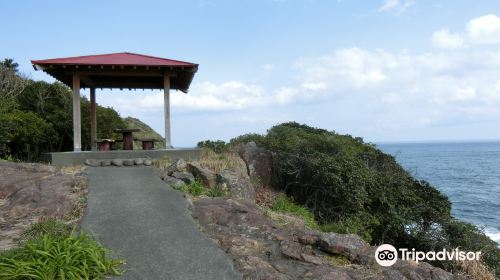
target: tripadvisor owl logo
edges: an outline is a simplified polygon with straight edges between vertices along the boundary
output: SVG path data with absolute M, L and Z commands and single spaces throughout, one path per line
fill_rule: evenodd
M 389 244 L 382 244 L 376 249 L 375 254 L 375 258 L 378 264 L 382 266 L 391 266 L 396 263 L 396 262 L 398 258 L 397 251 L 395 247 Z
M 443 249 L 440 251 L 427 251 L 429 252 L 416 251 L 413 247 L 411 250 L 404 248 L 399 248 L 399 258 L 404 261 L 410 260 L 417 263 L 421 261 L 454 261 L 452 260 L 461 261 L 478 261 L 481 257 L 481 251 L 474 252 L 472 251 L 462 251 L 457 248 L 452 250 Z M 375 252 L 375 258 L 377 263 L 382 266 L 391 266 L 395 264 L 398 258 L 398 250 L 393 246 L 389 244 L 383 244 L 378 247 Z

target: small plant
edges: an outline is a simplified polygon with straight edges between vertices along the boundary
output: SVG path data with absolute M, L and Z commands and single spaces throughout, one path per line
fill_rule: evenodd
M 73 232 L 66 234 L 58 231 L 62 229 L 61 224 L 52 221 L 36 226 L 32 227 L 31 231 L 37 236 L 43 233 L 40 237 L 33 239 L 27 241 L 22 247 L 5 252 L 0 255 L 0 279 L 101 279 L 108 275 L 119 275 L 123 272 L 118 267 L 125 262 L 110 258 L 111 253 L 95 240 L 84 233 L 77 234 Z
M 292 198 L 289 198 L 285 195 L 281 195 L 272 203 L 271 210 L 284 213 L 288 213 L 300 218 L 304 221 L 304 224 L 308 227 L 312 229 L 319 229 L 318 223 L 316 221 L 313 214 L 305 207 L 295 203 Z
M 211 141 L 213 140 L 205 140 L 207 141 L 202 141 L 197 143 L 197 147 L 202 148 L 210 149 L 216 153 L 220 153 L 227 152 L 229 148 L 228 144 L 221 140 Z
M 210 197 L 222 197 L 227 195 L 228 193 L 228 188 L 223 185 L 218 185 L 214 188 L 210 189 L 204 186 L 202 182 L 200 180 L 196 180 L 190 184 L 186 185 L 174 185 L 173 188 L 180 191 L 191 194 L 191 195 L 196 196 L 206 195 Z
M 207 195 L 210 197 L 223 197 L 227 195 L 228 194 L 228 190 L 226 185 L 225 184 L 223 185 L 218 185 L 213 188 L 208 190 Z

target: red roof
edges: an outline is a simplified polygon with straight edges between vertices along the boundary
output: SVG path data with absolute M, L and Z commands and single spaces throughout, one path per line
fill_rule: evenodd
M 162 89 L 164 85 L 163 81 L 165 73 L 171 73 L 170 80 L 170 88 L 187 92 L 194 76 L 198 69 L 198 64 L 181 61 L 138 54 L 125 52 L 119 53 L 62 58 L 39 60 L 32 60 L 31 62 L 36 70 L 42 70 L 68 86 L 72 87 L 74 73 L 78 72 L 80 79 L 80 87 L 85 88 L 141 88 Z
M 118 53 L 95 55 L 71 57 L 40 60 L 31 60 L 32 64 L 44 64 L 77 65 L 119 65 L 142 66 L 192 66 L 196 66 L 197 64 L 181 61 L 145 55 L 126 52 Z

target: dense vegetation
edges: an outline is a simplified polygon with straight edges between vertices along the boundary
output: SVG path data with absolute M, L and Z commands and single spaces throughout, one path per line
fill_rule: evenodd
M 447 197 L 427 182 L 417 180 L 397 163 L 394 157 L 379 150 L 375 145 L 364 143 L 362 139 L 292 122 L 278 125 L 271 128 L 266 135 L 250 134 L 233 139 L 224 147 L 220 141 L 210 141 L 200 142 L 199 146 L 226 150 L 242 142 L 254 141 L 260 146 L 266 148 L 273 153 L 273 170 L 274 186 L 284 191 L 296 202 L 307 207 L 311 211 L 323 230 L 345 233 L 356 233 L 373 244 L 389 243 L 402 248 L 415 248 L 423 251 L 449 249 L 459 247 L 463 250 L 482 251 L 484 256 L 483 261 L 500 276 L 500 250 L 497 244 L 485 235 L 482 230 L 471 224 L 455 219 L 451 214 L 451 203 Z M 450 268 L 450 263 L 436 263 L 446 268 Z
M 24 234 L 28 237 L 23 242 L 21 247 L 4 252 L 0 256 L 0 279 L 103 279 L 107 276 L 112 275 L 120 275 L 121 271 L 119 268 L 123 261 L 118 259 L 111 258 L 111 253 L 93 238 L 84 233 L 77 233 L 69 229 L 64 223 L 54 220 L 48 220 L 34 225 Z
M 58 82 L 52 84 L 41 81 L 34 81 L 18 73 L 16 63 L 9 59 L 5 59 L 0 65 L 0 158 L 14 158 L 29 161 L 41 161 L 43 153 L 63 151 L 69 151 L 73 149 L 72 103 L 72 92 L 70 88 Z M 97 132 L 97 138 L 109 138 L 113 136 L 113 129 L 127 127 L 116 111 L 111 108 L 106 108 L 98 105 L 96 111 L 98 121 Z M 90 150 L 90 102 L 82 96 L 81 101 L 82 133 L 82 149 Z

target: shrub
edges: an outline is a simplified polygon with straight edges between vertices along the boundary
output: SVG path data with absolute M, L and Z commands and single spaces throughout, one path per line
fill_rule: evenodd
M 76 234 L 74 232 L 68 235 L 58 235 L 44 234 L 37 238 L 27 241 L 22 247 L 3 253 L 0 257 L 0 279 L 101 279 L 108 275 L 120 275 L 121 271 L 117 268 L 124 262 L 120 260 L 112 259 L 109 251 L 104 248 L 95 240 L 84 233 Z
M 283 209 L 305 215 L 309 221 L 318 221 L 322 230 L 357 234 L 372 244 L 390 243 L 397 247 L 413 248 L 423 251 L 449 249 L 459 247 L 463 250 L 482 251 L 484 255 L 483 263 L 500 276 L 500 247 L 472 224 L 455 220 L 451 214 L 451 203 L 447 197 L 427 182 L 417 180 L 397 163 L 394 157 L 379 150 L 375 145 L 364 143 L 363 139 L 312 127 L 294 122 L 277 125 L 269 129 L 267 135 L 244 135 L 231 140 L 232 144 L 253 140 L 273 153 L 273 186 L 282 191 L 295 200 L 281 199 L 273 204 L 274 209 Z M 433 264 L 452 270 L 451 263 L 442 262 Z M 313 217 L 303 213 L 314 213 Z
M 213 141 L 211 140 L 205 140 L 207 141 L 202 141 L 197 143 L 197 147 L 200 148 L 204 148 L 209 149 L 215 152 L 216 153 L 220 153 L 227 152 L 229 148 L 227 144 L 224 141 L 220 140 Z

